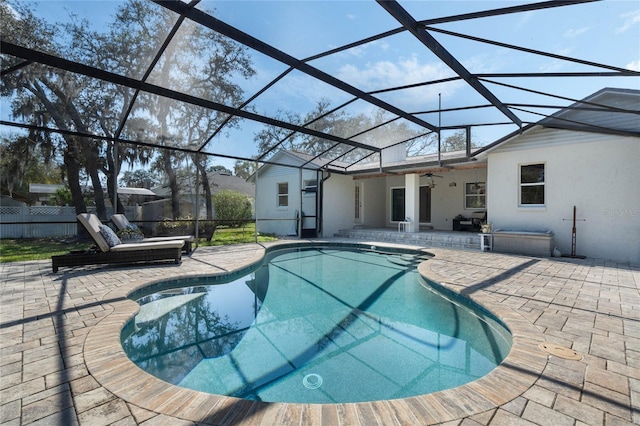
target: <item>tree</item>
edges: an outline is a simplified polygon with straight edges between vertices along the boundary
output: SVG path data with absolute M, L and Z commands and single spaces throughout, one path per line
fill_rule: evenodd
M 106 128 L 116 120 L 112 118 L 100 121 L 101 118 L 118 116 L 112 109 L 113 104 L 102 105 L 105 88 L 104 84 L 81 75 L 34 64 L 27 67 L 19 67 L 3 78 L 2 95 L 12 99 L 12 115 L 21 117 L 30 124 L 74 131 L 87 134 L 98 131 L 100 127 Z M 33 46 L 44 52 L 82 62 L 94 64 L 106 55 L 109 49 L 97 48 L 95 57 L 84 41 L 98 39 L 91 36 L 84 22 L 62 25 L 51 25 L 36 17 L 28 4 L 18 3 L 13 8 L 16 13 L 10 11 L 8 3 L 2 3 L 3 17 L 9 18 L 4 22 L 9 29 L 6 33 L 10 41 L 26 46 Z M 106 213 L 100 172 L 104 170 L 103 158 L 107 157 L 100 144 L 88 138 L 67 134 L 55 137 L 46 134 L 38 136 L 38 141 L 44 148 L 49 143 L 48 149 L 61 151 L 66 176 L 72 195 L 74 206 L 78 212 L 87 211 L 82 195 L 80 181 L 83 168 L 91 180 L 98 215 L 105 219 Z M 68 41 L 66 45 L 56 43 L 56 39 Z M 115 94 L 111 92 L 104 97 L 111 99 Z
M 134 171 L 125 171 L 120 181 L 124 186 L 129 187 L 144 188 L 148 186 L 156 186 L 160 184 L 160 180 L 156 171 L 145 169 L 138 169 Z
M 42 151 L 36 139 L 30 136 L 11 135 L 0 140 L 0 185 L 11 197 L 15 191 L 25 194 L 29 191 L 24 182 L 51 183 L 59 183 L 62 179 L 58 165 L 55 163 L 52 152 Z
M 72 203 L 72 199 L 71 192 L 69 188 L 65 186 L 56 190 L 56 193 L 52 196 L 50 200 L 53 205 L 63 206 L 68 205 Z
M 245 180 L 249 178 L 254 172 L 255 167 L 255 163 L 249 161 L 245 161 L 237 160 L 234 165 L 234 174 L 239 177 L 244 178 Z
M 232 175 L 234 173 L 223 165 L 215 165 L 210 167 L 206 170 L 209 172 Z
M 189 20 L 185 20 L 166 48 L 152 75 L 155 83 L 167 87 L 177 87 L 194 96 L 210 99 L 229 105 L 239 105 L 242 101 L 242 89 L 233 79 L 250 77 L 255 73 L 245 47 L 213 31 L 209 31 Z M 229 128 L 237 125 L 238 118 L 214 111 L 156 96 L 141 94 L 138 104 L 141 109 L 136 111 L 138 118 L 149 117 L 150 123 L 141 130 L 145 139 L 154 140 L 164 146 L 199 149 L 217 132 L 223 123 Z M 128 36 L 136 41 L 145 40 L 149 43 L 167 39 L 166 31 L 172 27 L 175 19 L 174 14 L 162 7 L 148 7 L 148 3 L 137 0 L 129 0 L 126 12 L 118 15 L 120 21 L 119 25 Z M 172 213 L 175 219 L 179 216 L 179 186 L 175 170 L 183 164 L 185 155 L 165 148 L 160 152 L 154 164 L 165 173 L 172 196 Z M 190 156 L 192 163 L 201 174 L 201 182 L 206 198 L 210 200 L 210 183 L 205 173 L 210 158 L 203 156 L 197 159 L 195 154 Z M 207 204 L 207 217 L 213 216 L 212 206 Z
M 216 220 L 222 224 L 227 226 L 236 227 L 240 226 L 251 220 L 252 212 L 251 202 L 248 195 L 228 190 L 223 190 L 214 195 L 213 200 L 216 213 Z
M 115 139 L 122 138 L 168 142 L 172 146 L 198 148 L 204 144 L 228 116 L 217 112 L 134 91 L 127 88 L 59 70 L 37 65 L 16 68 L 2 79 L 2 95 L 12 98 L 12 112 L 29 123 L 89 134 L 104 134 L 110 139 L 100 142 L 87 138 L 66 135 L 58 139 L 76 211 L 86 211 L 86 206 L 82 203 L 80 179 L 83 168 L 91 179 L 98 215 L 105 219 L 105 210 L 101 174 L 105 175 L 110 198 L 115 198 L 115 178 L 124 161 L 147 163 L 155 157 L 149 150 L 122 144 L 115 151 Z M 215 32 L 206 30 L 189 20 L 184 21 L 153 70 L 149 69 L 150 59 L 155 57 L 174 24 L 174 14 L 161 6 L 152 6 L 140 0 L 129 0 L 120 7 L 106 34 L 89 29 L 87 22 L 78 19 L 67 25 L 50 25 L 33 14 L 28 3 L 16 3 L 13 12 L 7 2 L 0 3 L 3 19 L 3 37 L 16 43 L 122 75 L 143 75 L 148 72 L 153 83 L 188 91 L 195 96 L 215 99 L 222 103 L 237 105 L 241 102 L 242 89 L 231 80 L 235 77 L 249 78 L 254 72 L 244 48 Z M 174 216 L 178 214 L 178 187 L 174 170 L 183 161 L 183 157 L 165 149 L 155 156 L 167 175 L 172 192 Z M 227 125 L 237 125 L 237 118 L 232 118 Z M 61 39 L 66 40 L 65 46 L 55 42 Z M 208 159 L 201 159 L 204 168 Z M 9 68 L 17 63 L 6 63 Z
M 441 149 L 443 152 L 462 151 L 466 150 L 466 132 L 464 129 L 460 129 L 453 134 L 444 138 L 444 139 L 441 145 Z
M 322 99 L 316 104 L 315 108 L 303 117 L 296 113 L 279 111 L 277 115 L 279 120 L 286 121 L 321 132 L 375 147 L 382 148 L 406 141 L 407 151 L 412 155 L 420 155 L 433 146 L 436 140 L 435 134 L 427 131 L 421 133 L 408 127 L 406 123 L 389 118 L 389 113 L 380 109 L 376 110 L 373 115 L 358 114 L 350 115 L 343 110 L 332 111 L 329 99 Z M 285 149 L 317 156 L 323 156 L 347 162 L 356 161 L 372 152 L 364 148 L 358 148 L 319 137 L 300 133 L 272 126 L 266 126 L 263 130 L 256 134 L 255 140 L 258 145 L 258 150 L 263 156 L 281 149 Z M 372 156 L 369 161 L 377 161 L 378 156 Z M 239 167 L 245 167 L 241 162 Z

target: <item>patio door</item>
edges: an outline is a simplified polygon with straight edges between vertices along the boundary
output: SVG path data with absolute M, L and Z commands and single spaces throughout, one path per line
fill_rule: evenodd
M 354 187 L 354 225 L 362 225 L 363 221 L 363 213 L 362 190 L 362 183 L 356 183 Z

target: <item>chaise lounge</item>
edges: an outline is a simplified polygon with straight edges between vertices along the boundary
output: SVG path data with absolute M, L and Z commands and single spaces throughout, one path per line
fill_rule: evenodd
M 170 260 L 177 264 L 181 262 L 182 249 L 184 245 L 184 240 L 177 240 L 137 243 L 122 243 L 111 229 L 103 224 L 97 216 L 87 213 L 77 214 L 77 219 L 84 227 L 97 245 L 95 250 L 79 252 L 71 252 L 64 255 L 52 256 L 52 267 L 54 274 L 61 267 L 70 267 L 97 264 L 122 264 L 140 262 L 166 261 Z
M 195 240 L 195 237 L 191 235 L 184 235 L 180 236 L 165 236 L 145 238 L 137 241 L 138 243 L 162 242 L 180 240 L 184 241 L 183 249 L 185 253 L 190 254 L 192 250 L 192 245 Z M 130 223 L 124 214 L 115 214 L 111 216 L 111 221 L 119 231 L 127 229 L 139 229 L 136 225 Z

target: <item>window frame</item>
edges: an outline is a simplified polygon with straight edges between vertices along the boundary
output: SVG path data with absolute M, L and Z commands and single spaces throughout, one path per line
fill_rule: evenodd
M 486 181 L 476 181 L 472 182 L 464 182 L 464 210 L 486 210 L 486 197 L 487 189 Z M 467 192 L 468 185 L 479 185 L 480 183 L 482 186 L 482 192 L 471 193 Z M 469 205 L 468 201 L 470 196 L 474 199 L 481 200 L 480 206 Z
M 546 207 L 546 191 L 547 173 L 546 162 L 530 162 L 528 163 L 522 163 L 518 165 L 518 206 L 524 208 Z M 542 166 L 542 181 L 532 182 L 523 182 L 523 168 L 529 166 Z M 541 187 L 542 191 L 542 203 L 527 203 L 523 202 L 523 188 L 533 188 L 535 187 Z
M 289 206 L 289 182 L 278 182 L 276 185 L 276 207 L 281 210 L 286 210 Z M 282 192 L 282 186 L 286 186 L 286 192 Z M 285 202 L 285 204 L 282 204 L 283 199 Z

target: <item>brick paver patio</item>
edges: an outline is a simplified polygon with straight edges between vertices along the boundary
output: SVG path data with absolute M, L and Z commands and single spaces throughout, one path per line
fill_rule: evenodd
M 513 330 L 515 346 L 505 362 L 487 377 L 460 388 L 414 398 L 355 404 L 268 404 L 205 394 L 168 385 L 140 371 L 127 359 L 119 345 L 119 331 L 137 309 L 125 295 L 149 283 L 173 277 L 223 273 L 241 268 L 259 260 L 265 251 L 262 245 L 250 244 L 238 246 L 201 248 L 179 265 L 166 264 L 113 267 L 65 268 L 53 275 L 50 260 L 1 264 L 0 347 L 0 424 L 92 425 L 287 424 L 350 424 L 373 425 L 441 423 L 451 425 L 640 425 L 640 265 L 623 265 L 595 259 L 535 258 L 460 250 L 430 249 L 437 256 L 419 266 L 422 274 L 483 304 L 497 315 Z M 537 344 L 556 345 L 582 357 L 577 361 L 546 353 Z

